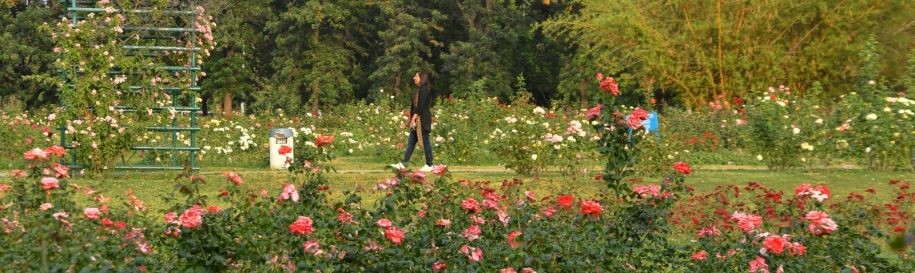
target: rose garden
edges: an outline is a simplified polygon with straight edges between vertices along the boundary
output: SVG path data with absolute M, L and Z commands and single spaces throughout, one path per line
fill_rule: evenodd
M 907 54 L 891 78 L 885 54 L 900 45 L 864 35 L 854 53 L 854 80 L 843 86 L 806 76 L 784 76 L 739 92 L 725 90 L 724 76 L 708 76 L 710 93 L 694 97 L 678 77 L 663 86 L 663 70 L 629 62 L 612 48 L 583 43 L 593 35 L 574 28 L 580 22 L 624 28 L 602 20 L 598 7 L 620 7 L 599 1 L 541 1 L 523 4 L 456 1 L 454 13 L 481 12 L 487 20 L 529 9 L 556 9 L 529 31 L 548 38 L 576 40 L 576 51 L 558 74 L 573 79 L 572 101 L 537 98 L 544 95 L 526 88 L 543 80 L 521 76 L 510 80 L 509 93 L 499 93 L 495 78 L 483 78 L 436 92 L 430 136 L 436 164 L 423 172 L 420 153 L 404 166 L 397 166 L 407 144 L 412 69 L 423 65 L 404 65 L 393 88 L 368 88 L 361 96 L 342 92 L 359 88 L 356 81 L 341 84 L 324 76 L 344 78 L 348 63 L 360 63 L 360 51 L 337 60 L 340 48 L 326 40 L 361 49 L 344 23 L 363 9 L 387 22 L 377 35 L 387 48 L 376 63 L 398 62 L 397 27 L 415 28 L 450 11 L 434 4 L 295 1 L 267 6 L 286 10 L 273 19 L 264 18 L 264 33 L 306 31 L 310 34 L 274 35 L 276 49 L 314 42 L 304 50 L 321 55 L 304 66 L 283 61 L 296 59 L 278 50 L 270 57 L 279 81 L 267 84 L 262 71 L 246 71 L 244 58 L 268 58 L 251 52 L 262 46 L 236 12 L 259 9 L 243 3 L 103 0 L 0 4 L 12 17 L 49 11 L 31 34 L 45 41 L 50 60 L 42 73 L 21 73 L 23 78 L 49 86 L 53 103 L 0 98 L 0 271 L 8 272 L 764 272 L 915 272 L 915 73 L 915 54 Z M 255 97 L 238 93 L 249 83 L 269 91 Z M 279 91 L 296 83 L 300 92 L 290 95 Z M 222 113 L 204 113 L 203 107 L 218 107 Z M 467 40 L 477 37 L 472 19 Z M 684 93 L 671 97 L 654 88 Z M 454 41 L 447 54 L 460 52 Z

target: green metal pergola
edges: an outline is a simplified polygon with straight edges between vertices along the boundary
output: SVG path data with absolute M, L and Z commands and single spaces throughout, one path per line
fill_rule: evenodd
M 132 152 L 143 154 L 149 153 L 169 155 L 169 159 L 158 162 L 149 162 L 148 158 L 142 159 L 138 162 L 122 162 L 114 167 L 120 170 L 182 170 L 188 167 L 196 171 L 200 169 L 197 163 L 197 153 L 200 149 L 197 145 L 196 137 L 200 129 L 197 123 L 197 115 L 201 110 L 197 103 L 198 94 L 202 90 L 197 81 L 201 70 L 197 62 L 201 48 L 178 45 L 174 46 L 150 45 L 123 45 L 122 48 L 133 54 L 141 54 L 152 57 L 158 56 L 165 51 L 180 51 L 190 55 L 190 64 L 186 66 L 163 66 L 155 68 L 171 73 L 184 71 L 190 86 L 169 86 L 161 88 L 171 96 L 170 106 L 152 108 L 153 112 L 173 111 L 189 116 L 189 125 L 178 125 L 179 114 L 172 117 L 169 124 L 146 127 L 147 132 L 170 134 L 170 145 L 147 143 L 138 143 L 130 148 Z M 196 15 L 193 2 L 174 10 L 159 11 L 139 9 L 131 10 L 115 10 L 116 13 L 127 14 L 147 14 L 160 12 L 169 16 L 173 16 L 176 20 L 168 20 L 176 24 L 187 23 L 185 26 L 140 27 L 128 26 L 123 27 L 124 34 L 144 32 L 143 38 L 161 41 L 177 41 L 176 37 L 185 34 L 191 35 L 189 41 L 196 41 L 199 31 L 193 26 Z M 89 13 L 106 13 L 105 9 L 97 7 L 97 1 L 81 0 L 60 0 L 61 3 L 67 6 L 67 14 L 73 27 Z M 69 150 L 71 157 L 63 162 L 72 169 L 82 169 L 86 167 L 79 162 L 74 147 L 67 142 L 67 128 L 62 120 L 60 128 L 60 145 Z M 78 81 L 78 73 L 74 72 L 79 67 L 73 67 L 70 71 L 60 70 L 61 76 L 66 82 L 68 73 L 72 73 L 72 82 Z M 179 135 L 183 132 L 188 132 L 190 145 L 179 145 Z M 125 106 L 117 106 L 119 110 L 126 112 L 138 112 L 138 110 Z M 132 73 L 112 69 L 108 75 L 124 75 Z M 75 88 L 75 83 L 64 84 L 62 88 Z M 129 86 L 130 90 L 142 90 L 143 86 Z M 187 95 L 189 100 L 182 102 L 178 95 Z M 155 35 L 149 35 L 144 33 L 155 33 Z

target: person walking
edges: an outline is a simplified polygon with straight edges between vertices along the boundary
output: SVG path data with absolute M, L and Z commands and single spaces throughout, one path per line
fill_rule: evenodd
M 429 86 L 429 76 L 427 72 L 423 71 L 417 71 L 413 77 L 414 83 L 418 86 L 417 91 L 411 96 L 411 104 L 409 114 L 409 130 L 410 130 L 403 161 L 394 166 L 402 169 L 404 164 L 409 162 L 416 145 L 421 142 L 422 143 L 425 156 L 425 166 L 420 170 L 427 172 L 432 170 L 433 160 L 433 156 L 430 136 L 432 119 L 431 104 L 433 98 Z

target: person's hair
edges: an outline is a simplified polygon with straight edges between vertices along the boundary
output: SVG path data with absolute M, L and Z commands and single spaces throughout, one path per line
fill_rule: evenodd
M 429 82 L 429 76 L 428 72 L 422 71 L 423 70 L 419 70 L 415 72 L 420 75 L 420 80 L 419 87 L 422 88 L 428 88 Z

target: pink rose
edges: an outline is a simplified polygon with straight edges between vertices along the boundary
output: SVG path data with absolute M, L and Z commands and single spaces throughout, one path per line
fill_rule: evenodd
M 481 230 L 479 226 L 477 225 L 472 225 L 466 229 L 462 232 L 462 236 L 468 240 L 469 241 L 473 241 L 479 239 L 479 235 L 481 234 Z
M 182 227 L 189 228 L 195 228 L 202 224 L 202 218 L 203 212 L 200 206 L 196 205 L 191 208 L 186 210 L 180 217 L 180 222 Z
M 447 219 L 440 219 L 435 222 L 435 225 L 440 226 L 444 226 L 446 227 L 451 225 L 451 221 Z
M 83 215 L 87 218 L 95 220 L 99 219 L 100 211 L 98 208 L 85 208 L 83 212 Z
M 290 200 L 290 199 L 294 202 L 298 202 L 299 198 L 299 195 L 294 185 L 286 183 L 284 186 L 283 192 L 280 195 L 278 199 L 279 201 L 286 200 Z
M 59 186 L 58 181 L 56 178 L 50 177 L 43 177 L 40 182 L 44 190 L 48 190 L 52 189 L 60 187 Z
M 48 153 L 38 148 L 35 148 L 35 149 L 28 151 L 23 154 L 24 159 L 32 161 L 42 159 L 42 160 L 48 158 Z
M 466 246 L 468 245 L 464 245 L 460 248 L 460 252 L 466 255 L 468 259 L 471 263 L 475 263 L 481 261 L 483 258 L 483 253 L 482 249 Z
M 319 249 L 320 248 L 319 243 L 315 240 L 311 240 L 304 243 L 303 244 L 304 249 L 306 253 L 316 253 Z

